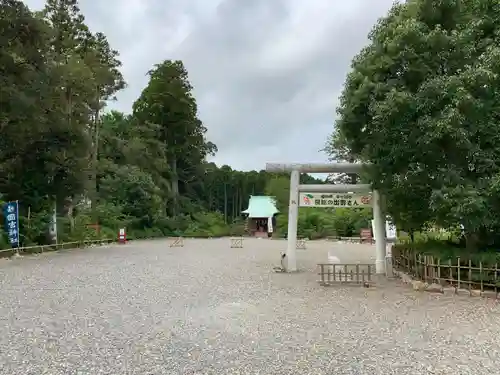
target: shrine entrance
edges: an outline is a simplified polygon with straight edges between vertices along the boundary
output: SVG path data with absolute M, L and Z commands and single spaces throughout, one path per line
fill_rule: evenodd
M 291 172 L 290 185 L 289 216 L 288 225 L 286 259 L 286 272 L 293 272 L 297 270 L 296 251 L 298 212 L 298 207 L 342 207 L 346 208 L 365 207 L 372 207 L 376 257 L 375 266 L 375 272 L 380 275 L 385 273 L 386 242 L 385 219 L 381 209 L 381 198 L 379 193 L 368 184 L 356 184 L 336 185 L 332 184 L 316 185 L 300 185 L 300 173 L 359 173 L 365 166 L 364 164 L 344 163 L 309 164 L 291 163 L 293 164 L 267 163 L 266 172 Z

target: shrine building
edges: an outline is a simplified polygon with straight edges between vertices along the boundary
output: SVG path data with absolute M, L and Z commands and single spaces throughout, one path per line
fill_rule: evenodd
M 250 196 L 248 208 L 241 213 L 247 215 L 247 229 L 250 235 L 256 237 L 270 238 L 272 237 L 276 227 L 276 216 L 279 212 L 276 206 L 276 201 L 274 197 L 268 196 Z

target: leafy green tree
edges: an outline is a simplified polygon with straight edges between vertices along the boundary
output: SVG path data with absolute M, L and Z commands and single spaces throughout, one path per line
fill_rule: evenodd
M 492 217 L 491 212 L 497 211 L 492 200 L 492 181 L 499 172 L 498 121 L 499 96 L 496 94 L 500 71 L 499 26 L 500 14 L 494 1 L 411 0 L 405 3 L 396 3 L 387 16 L 380 20 L 370 35 L 370 44 L 355 58 L 342 95 L 335 135 L 354 158 L 373 163 L 370 178 L 388 196 L 390 212 L 408 227 L 414 229 L 421 228 L 429 220 L 443 226 L 460 223 L 464 225 L 469 249 L 475 249 L 482 244 L 500 224 L 498 216 Z
M 87 165 L 85 169 L 89 175 L 90 183 L 86 187 L 94 205 L 96 204 L 98 184 L 98 166 L 100 114 L 106 100 L 112 99 L 115 93 L 126 85 L 119 69 L 121 62 L 117 59 L 118 54 L 116 50 L 111 49 L 105 36 L 101 33 L 92 34 L 85 23 L 85 19 L 79 8 L 77 0 L 48 0 L 42 14 L 44 18 L 52 27 L 53 58 L 57 68 L 57 76 L 61 78 L 60 87 L 68 125 L 77 122 L 81 129 L 85 131 L 90 142 L 87 148 Z
M 170 166 L 169 177 L 171 182 L 173 214 L 179 213 L 179 194 L 186 190 L 186 186 L 193 181 L 202 173 L 201 166 L 208 154 L 215 152 L 214 145 L 206 141 L 205 137 L 206 129 L 197 116 L 197 104 L 191 92 L 192 87 L 188 80 L 188 75 L 181 61 L 167 60 L 157 65 L 149 72 L 150 80 L 147 86 L 133 106 L 134 116 L 140 124 L 149 122 L 159 126 L 158 138 L 165 144 L 167 160 Z
M 88 144 L 86 134 L 76 124 L 68 123 L 59 99 L 60 87 L 56 79 L 56 72 L 51 60 L 45 59 L 51 55 L 50 36 L 51 29 L 42 21 L 37 18 L 21 3 L 11 1 L 2 3 L 2 51 L 3 80 L 2 89 L 6 91 L 2 96 L 2 109 L 1 166 L 6 179 L 0 189 L 11 199 L 22 199 L 26 204 L 22 207 L 43 208 L 46 196 L 55 197 L 62 201 L 66 195 L 79 192 L 82 188 L 81 170 L 84 169 L 84 159 Z
M 288 209 L 290 197 L 290 177 L 280 176 L 273 176 L 268 182 L 265 189 L 265 193 L 270 196 L 274 196 L 276 200 L 278 210 L 286 215 Z

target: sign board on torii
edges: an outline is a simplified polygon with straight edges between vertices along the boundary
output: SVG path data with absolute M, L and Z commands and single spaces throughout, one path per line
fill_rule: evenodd
M 299 194 L 299 207 L 326 207 L 349 208 L 371 207 L 372 203 L 371 194 L 349 194 L 321 193 L 315 193 L 303 192 Z

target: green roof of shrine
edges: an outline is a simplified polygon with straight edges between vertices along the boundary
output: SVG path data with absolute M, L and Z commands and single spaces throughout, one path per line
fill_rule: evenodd
M 250 196 L 248 208 L 241 213 L 248 214 L 248 218 L 268 218 L 279 212 L 276 206 L 276 201 L 274 197 L 268 196 Z

